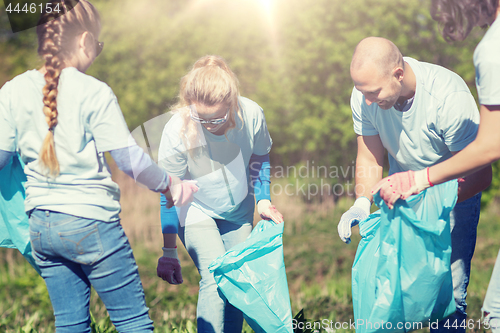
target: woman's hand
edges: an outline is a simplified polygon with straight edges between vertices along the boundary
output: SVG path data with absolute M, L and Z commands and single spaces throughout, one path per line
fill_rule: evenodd
M 258 201 L 257 206 L 258 212 L 261 218 L 267 220 L 271 220 L 277 224 L 281 223 L 285 220 L 283 220 L 283 215 L 277 210 L 275 206 L 271 204 L 270 200 L 265 199 Z
M 414 172 L 411 170 L 404 172 L 396 173 L 381 180 L 372 188 L 372 195 L 380 191 L 380 196 L 391 210 L 394 206 L 395 202 L 400 198 L 405 200 L 412 195 L 419 193 L 432 185 L 429 180 L 428 173 L 429 168 Z

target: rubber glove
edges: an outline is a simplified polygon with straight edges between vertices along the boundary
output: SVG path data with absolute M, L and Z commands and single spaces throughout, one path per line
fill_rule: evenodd
M 161 278 L 171 284 L 179 284 L 183 283 L 182 273 L 181 272 L 181 267 L 177 252 L 177 248 L 167 248 L 163 247 L 163 256 L 159 258 L 157 268 L 157 276 Z
M 340 239 L 348 245 L 351 241 L 350 237 L 351 235 L 351 227 L 358 225 L 362 221 L 367 218 L 370 213 L 371 201 L 366 197 L 362 196 L 362 197 L 357 198 L 355 202 L 351 208 L 346 212 L 342 215 L 340 221 L 338 225 L 338 232 Z
M 285 220 L 283 220 L 283 215 L 277 210 L 275 206 L 271 204 L 270 200 L 264 199 L 258 201 L 257 205 L 257 209 L 259 214 L 261 218 L 267 220 L 271 220 L 277 224 L 281 223 Z
M 170 183 L 168 189 L 163 193 L 167 199 L 167 208 L 173 207 L 174 205 L 179 207 L 187 205 L 193 201 L 193 196 L 198 190 L 197 181 L 193 180 L 185 180 L 183 181 L 179 178 L 174 176 L 170 176 Z
M 395 202 L 400 198 L 405 200 L 412 195 L 417 194 L 429 187 L 434 186 L 429 180 L 429 168 L 414 172 L 410 170 L 405 172 L 396 173 L 381 180 L 372 189 L 372 195 L 380 190 L 380 196 L 391 210 Z

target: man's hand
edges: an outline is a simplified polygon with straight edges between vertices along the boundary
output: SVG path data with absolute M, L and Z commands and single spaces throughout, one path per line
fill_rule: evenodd
M 275 206 L 271 204 L 270 200 L 265 199 L 261 199 L 257 204 L 257 209 L 259 214 L 261 218 L 267 220 L 271 220 L 277 224 L 281 223 L 285 220 L 283 220 L 283 215 L 277 210 Z
M 338 225 L 338 232 L 340 239 L 348 245 L 351 241 L 350 237 L 351 235 L 351 228 L 356 225 L 360 222 L 367 218 L 370 213 L 371 201 L 366 197 L 363 196 L 358 198 L 350 209 L 342 215 L 341 219 Z
M 177 248 L 167 248 L 163 247 L 163 256 L 159 258 L 157 268 L 157 275 L 164 280 L 171 284 L 179 284 L 183 283 L 180 262 L 178 258 L 177 252 Z
M 372 195 L 379 191 L 380 191 L 380 195 L 390 209 L 392 209 L 396 201 L 401 198 L 401 199 L 405 200 L 410 196 L 419 193 L 429 187 L 433 186 L 429 181 L 428 174 L 429 168 L 414 172 L 410 170 L 405 172 L 396 173 L 381 180 L 372 188 Z
M 169 176 L 170 178 L 170 183 L 168 188 L 166 192 L 163 192 L 167 200 L 167 208 L 170 208 L 174 206 L 184 206 L 188 204 L 193 201 L 193 196 L 198 190 L 197 182 L 193 180 L 185 180 L 183 181 L 177 177 L 173 176 Z

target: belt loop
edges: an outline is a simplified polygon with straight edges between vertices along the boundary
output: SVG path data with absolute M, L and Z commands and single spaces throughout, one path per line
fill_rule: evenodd
M 49 217 L 50 215 L 50 213 L 47 209 L 45 212 L 46 217 Z

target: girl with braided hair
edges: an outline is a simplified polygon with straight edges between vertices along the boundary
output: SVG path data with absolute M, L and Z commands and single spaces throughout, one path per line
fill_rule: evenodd
M 189 203 L 197 189 L 195 184 L 181 182 L 176 176 L 169 176 L 150 159 L 131 137 L 115 96 L 108 85 L 84 73 L 104 47 L 98 40 L 101 28 L 99 14 L 89 1 L 54 0 L 50 3 L 54 9 L 57 5 L 63 12 L 42 13 L 37 30 L 39 46 L 38 52 L 46 64 L 39 70 L 29 70 L 6 83 L 0 90 L 0 170 L 17 152 L 25 165 L 26 183 L 25 210 L 29 216 L 30 236 L 34 258 L 45 281 L 54 311 L 56 332 L 91 332 L 89 310 L 90 288 L 92 284 L 104 303 L 117 330 L 121 332 L 152 332 L 153 328 L 145 302 L 143 289 L 129 242 L 120 224 L 119 187 L 113 182 L 104 154 L 109 151 L 120 169 L 152 190 L 166 194 L 171 203 L 179 206 Z
M 400 198 L 405 199 L 435 184 L 439 184 L 449 180 L 467 176 L 500 159 L 500 133 L 498 129 L 500 125 L 500 55 L 500 0 L 432 0 L 431 15 L 441 25 L 443 37 L 448 41 L 464 40 L 475 26 L 490 27 L 474 51 L 474 64 L 476 71 L 476 84 L 480 105 L 480 123 L 476 139 L 465 148 L 454 156 L 445 161 L 428 168 L 416 172 L 410 171 L 402 173 L 397 173 L 383 179 L 374 187 L 373 192 L 380 191 L 380 195 L 390 207 Z M 482 309 L 485 324 L 489 324 L 494 333 L 500 333 L 500 253 L 499 251 L 490 281 Z

